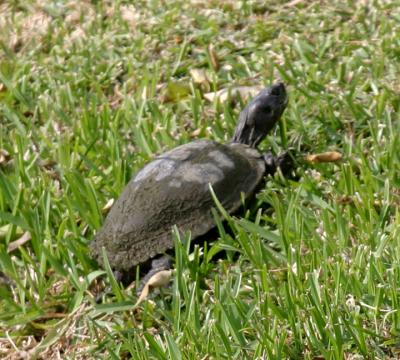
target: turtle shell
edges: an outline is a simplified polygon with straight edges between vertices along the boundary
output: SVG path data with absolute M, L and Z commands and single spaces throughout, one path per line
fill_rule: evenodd
M 102 258 L 102 247 L 105 247 L 110 265 L 117 270 L 125 271 L 173 247 L 172 227 L 176 225 L 181 232 L 190 231 L 193 239 L 206 233 L 215 226 L 211 210 L 215 206 L 209 188 L 210 183 L 220 202 L 230 214 L 240 207 L 242 192 L 248 199 L 262 179 L 265 169 L 264 160 L 257 150 L 246 145 L 237 143 L 221 144 L 207 140 L 199 140 L 176 148 L 161 155 L 147 165 L 132 178 L 108 215 L 103 226 L 97 234 L 91 244 L 91 250 L 94 257 L 101 262 Z

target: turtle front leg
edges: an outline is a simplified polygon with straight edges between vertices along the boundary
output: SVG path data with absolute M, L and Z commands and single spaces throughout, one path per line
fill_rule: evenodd
M 263 155 L 266 167 L 266 172 L 265 170 L 266 175 L 274 175 L 279 168 L 282 174 L 282 175 L 286 177 L 290 176 L 292 172 L 295 168 L 295 163 L 294 154 L 290 151 L 286 151 L 281 154 L 275 157 L 271 152 L 264 153 Z

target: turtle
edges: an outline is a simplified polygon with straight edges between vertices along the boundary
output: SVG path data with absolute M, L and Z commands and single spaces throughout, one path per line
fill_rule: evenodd
M 134 267 L 154 259 L 151 273 L 169 266 L 169 261 L 164 262 L 158 258 L 174 247 L 172 229 L 175 225 L 182 234 L 190 231 L 192 240 L 200 237 L 216 226 L 211 210 L 215 205 L 210 189 L 210 185 L 222 205 L 228 213 L 233 213 L 239 209 L 242 203 L 242 193 L 246 199 L 252 197 L 266 174 L 271 174 L 286 161 L 286 157 L 274 157 L 271 153 L 261 154 L 256 148 L 278 121 L 286 108 L 288 101 L 287 93 L 283 83 L 277 83 L 264 89 L 253 98 L 240 114 L 238 123 L 231 141 L 225 144 L 206 139 L 197 140 L 177 147 L 158 156 L 138 172 L 129 182 L 112 207 L 102 227 L 95 235 L 90 245 L 92 256 L 102 264 L 104 246 L 109 263 L 113 270 L 122 273 L 131 272 Z

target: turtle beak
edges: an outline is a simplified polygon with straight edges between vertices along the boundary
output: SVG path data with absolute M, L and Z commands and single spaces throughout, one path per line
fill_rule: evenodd
M 284 84 L 281 82 L 277 84 L 276 84 L 271 87 L 271 94 L 275 96 L 281 97 L 282 96 L 286 96 L 286 92 Z
M 271 89 L 270 94 L 279 98 L 282 101 L 280 101 L 283 106 L 286 106 L 288 102 L 288 98 L 285 86 L 283 86 L 285 85 L 281 82 L 272 86 Z

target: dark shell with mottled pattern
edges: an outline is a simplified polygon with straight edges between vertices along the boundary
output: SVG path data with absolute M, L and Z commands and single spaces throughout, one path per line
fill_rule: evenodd
M 262 179 L 265 169 L 264 160 L 257 150 L 246 145 L 237 143 L 221 144 L 207 140 L 199 140 L 176 148 L 159 156 L 136 174 L 128 184 L 120 197 L 115 203 L 105 221 L 104 225 L 96 235 L 91 244 L 92 255 L 102 263 L 102 247 L 105 247 L 110 265 L 117 270 L 125 271 L 173 247 L 172 227 L 176 225 L 181 232 L 190 231 L 193 239 L 206 233 L 215 226 L 211 210 L 215 205 L 209 190 L 210 183 L 218 199 L 229 213 L 236 211 L 241 205 L 241 192 L 247 198 L 251 196 Z

